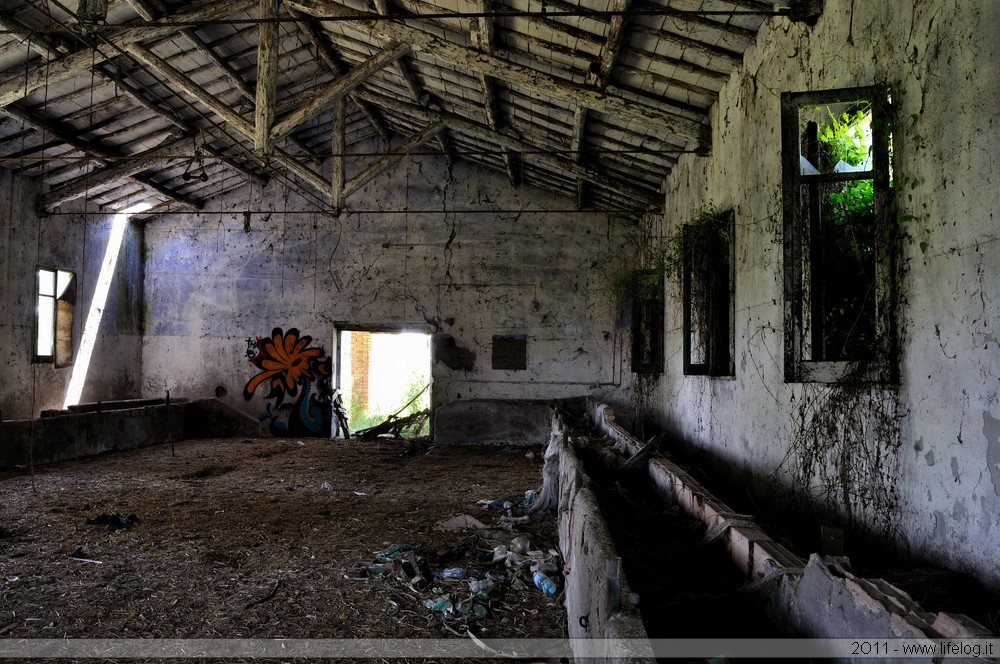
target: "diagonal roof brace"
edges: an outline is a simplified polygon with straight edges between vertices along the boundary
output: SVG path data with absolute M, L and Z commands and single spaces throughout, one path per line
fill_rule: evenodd
M 707 123 L 624 97 L 611 90 L 601 91 L 563 79 L 557 78 L 541 71 L 452 43 L 397 20 L 388 19 L 347 7 L 333 0 L 285 0 L 285 4 L 303 12 L 320 18 L 326 16 L 350 19 L 379 38 L 403 42 L 432 58 L 446 62 L 457 68 L 487 75 L 570 104 L 579 104 L 591 109 L 649 129 L 663 136 L 679 136 L 699 147 L 707 147 L 710 143 L 710 128 Z
M 38 207 L 43 210 L 49 210 L 62 203 L 83 196 L 89 191 L 139 173 L 153 165 L 167 160 L 190 155 L 193 149 L 198 148 L 203 140 L 199 134 L 194 137 L 185 137 L 171 141 L 132 156 L 124 160 L 94 171 L 52 189 L 38 198 Z
M 0 107 L 5 106 L 52 84 L 68 80 L 78 75 L 89 71 L 91 67 L 120 55 L 114 48 L 106 45 L 96 49 L 81 49 L 58 59 L 45 62 L 23 74 L 16 74 L 0 80 Z M 178 13 L 163 21 L 167 25 L 160 25 L 156 21 L 121 29 L 111 33 L 105 39 L 120 48 L 139 41 L 164 38 L 177 32 L 176 23 L 197 23 L 215 20 L 246 10 L 253 4 L 253 0 L 226 0 L 221 2 L 214 2 L 191 11 Z
M 277 141 L 287 136 L 304 123 L 322 113 L 336 100 L 344 97 L 388 64 L 410 53 L 410 46 L 402 43 L 393 43 L 329 84 L 313 98 L 288 114 L 274 126 L 271 132 L 271 142 Z

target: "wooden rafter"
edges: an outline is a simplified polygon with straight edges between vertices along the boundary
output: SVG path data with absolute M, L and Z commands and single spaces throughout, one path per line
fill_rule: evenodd
M 429 106 L 431 102 L 430 95 L 424 91 L 410 68 L 403 59 L 394 62 L 394 67 L 408 89 L 413 99 L 422 106 Z M 451 163 L 451 152 L 445 138 L 445 132 L 439 132 L 435 139 L 446 158 Z M 390 15 L 389 0 L 371 0 L 380 16 L 386 17 Z
M 478 0 L 478 10 L 481 15 L 471 21 L 471 40 L 473 47 L 484 53 L 492 55 L 494 51 L 494 23 L 490 14 L 492 6 L 491 0 Z M 502 130 L 494 86 L 492 79 L 484 73 L 478 71 L 477 75 L 485 100 L 484 108 L 488 125 L 495 131 Z M 521 182 L 521 167 L 520 156 L 515 154 L 506 147 L 502 147 L 502 155 L 509 180 L 513 186 L 519 186 Z
M 588 84 L 598 89 L 606 90 L 611 73 L 618 58 L 626 32 L 627 21 L 626 14 L 631 5 L 632 0 L 612 0 L 610 10 L 614 12 L 609 23 L 605 43 L 601 51 L 599 67 L 588 72 Z M 574 112 L 574 121 L 571 142 L 571 151 L 576 162 L 582 164 L 584 155 L 584 140 L 588 111 L 585 106 L 577 106 Z M 583 207 L 585 194 L 585 180 L 578 178 L 576 188 L 576 201 L 578 209 Z
M 288 135 L 303 123 L 315 117 L 327 109 L 334 100 L 344 97 L 385 66 L 410 52 L 408 44 L 392 43 L 386 48 L 329 84 L 320 92 L 312 95 L 310 100 L 289 114 L 273 127 L 272 140 L 278 140 Z
M 346 183 L 345 174 L 345 99 L 342 97 L 335 99 L 331 110 L 332 116 L 331 142 L 332 162 L 331 189 L 331 204 L 337 210 L 343 209 L 345 196 L 344 189 Z
M 547 96 L 565 103 L 576 104 L 614 116 L 626 122 L 634 122 L 664 136 L 679 136 L 699 147 L 708 145 L 710 130 L 708 123 L 664 110 L 660 107 L 626 98 L 612 91 L 597 91 L 587 86 L 554 77 L 544 72 L 452 43 L 397 20 L 385 19 L 352 9 L 332 0 L 287 0 L 289 5 L 310 14 L 350 18 L 382 39 L 394 39 L 408 44 L 431 57 L 470 71 L 484 73 L 542 96 Z
M 419 106 L 398 101 L 393 102 L 398 109 L 421 122 L 428 123 L 440 120 L 448 127 L 488 144 L 506 147 L 515 152 L 533 152 L 532 159 L 546 167 L 566 172 L 593 183 L 620 191 L 634 199 L 652 206 L 661 207 L 663 202 L 659 193 L 635 185 L 620 179 L 610 177 L 596 170 L 567 158 L 549 155 L 544 147 L 503 133 L 494 132 L 488 128 L 456 115 L 422 109 Z M 360 95 L 376 104 L 388 101 L 369 92 L 361 92 Z
M 314 20 L 292 9 L 290 13 L 296 19 L 296 23 L 316 52 L 319 58 L 336 77 L 343 74 L 344 69 Z M 359 107 L 377 133 L 386 141 L 390 141 L 390 134 L 379 114 L 370 104 L 350 93 L 347 97 Z
M 37 117 L 22 109 L 17 104 L 13 104 L 4 109 L 6 113 L 38 131 L 52 136 L 58 140 L 86 155 L 91 156 L 103 161 L 116 160 L 123 156 L 115 151 L 76 137 L 71 129 L 64 127 L 57 123 Z M 138 183 L 176 201 L 197 206 L 201 205 L 200 201 L 194 201 L 166 188 L 147 177 L 135 173 L 127 176 Z
M 0 106 L 5 106 L 50 85 L 67 80 L 90 71 L 92 67 L 120 54 L 116 48 L 123 49 L 129 45 L 147 40 L 161 39 L 177 32 L 176 22 L 198 23 L 216 20 L 245 10 L 252 5 L 252 0 L 224 0 L 205 5 L 191 11 L 178 13 L 165 26 L 156 21 L 142 25 L 132 26 L 113 31 L 104 37 L 105 44 L 96 49 L 86 48 L 31 68 L 23 74 L 16 74 L 0 80 Z M 114 47 L 107 47 L 108 42 Z
M 90 190 L 102 187 L 140 172 L 157 163 L 191 154 L 200 143 L 200 137 L 181 138 L 156 147 L 139 154 L 130 156 L 127 160 L 119 161 L 58 186 L 39 198 L 39 208 L 49 210 L 62 203 L 87 194 Z
M 277 77 L 279 53 L 279 26 L 275 20 L 278 15 L 278 0 L 260 0 L 260 12 L 255 109 L 254 144 L 256 154 L 265 158 L 271 153 L 274 139 L 271 132 L 275 117 L 275 107 L 277 95 Z
M 235 111 L 221 103 L 201 86 L 196 84 L 165 60 L 138 43 L 132 43 L 125 46 L 129 55 L 150 69 L 156 71 L 175 87 L 200 102 L 219 116 L 228 124 L 242 135 L 252 140 L 255 135 L 254 125 Z
M 359 173 L 345 184 L 344 191 L 345 198 L 358 190 L 368 182 L 414 149 L 433 139 L 438 134 L 445 129 L 445 123 L 439 119 L 431 122 L 422 130 L 408 139 L 389 154 L 385 155 L 377 161 Z

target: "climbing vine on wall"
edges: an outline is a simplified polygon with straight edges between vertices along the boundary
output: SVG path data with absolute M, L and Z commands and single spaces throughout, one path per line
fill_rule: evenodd
M 898 393 L 895 385 L 876 385 L 849 376 L 834 384 L 804 383 L 793 414 L 792 435 L 783 466 L 790 477 L 787 499 L 801 501 L 792 509 L 815 512 L 811 503 L 816 502 L 827 507 L 826 519 L 846 519 L 843 525 L 855 532 L 888 538 L 899 536 L 896 526 L 900 497 L 898 492 L 899 453 L 902 442 Z

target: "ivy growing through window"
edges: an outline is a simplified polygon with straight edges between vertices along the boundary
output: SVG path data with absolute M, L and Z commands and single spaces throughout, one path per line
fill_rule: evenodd
M 871 379 L 889 380 L 893 371 L 888 360 L 893 354 L 895 226 L 891 217 L 889 98 L 885 88 L 873 87 L 802 93 L 785 93 L 782 97 L 785 283 L 785 380 L 830 382 L 843 377 L 847 363 L 868 365 Z

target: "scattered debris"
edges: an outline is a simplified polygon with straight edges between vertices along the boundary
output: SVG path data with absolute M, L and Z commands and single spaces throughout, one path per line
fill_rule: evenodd
M 245 611 L 253 607 L 271 600 L 276 594 L 281 584 L 281 579 L 275 581 L 273 586 L 269 593 L 265 596 L 248 604 L 244 608 Z
M 510 609 L 509 602 L 500 602 L 496 595 L 506 592 L 506 600 L 511 599 L 508 591 L 525 592 L 534 585 L 550 597 L 559 593 L 553 577 L 559 577 L 559 553 L 553 549 L 545 551 L 533 549 L 528 536 L 518 535 L 491 548 L 461 546 L 440 550 L 428 558 L 418 558 L 413 547 L 407 544 L 394 544 L 383 550 L 373 552 L 376 561 L 359 563 L 346 571 L 344 578 L 358 580 L 392 576 L 423 596 L 419 604 L 447 619 L 469 623 L 486 618 L 495 600 Z M 469 532 L 477 541 L 493 530 L 480 524 L 483 529 Z M 442 523 L 457 521 L 460 525 L 467 519 L 477 522 L 466 514 Z M 533 578 L 544 578 L 548 583 L 540 584 Z M 433 585 L 427 584 L 426 579 L 433 579 Z
M 429 416 L 429 410 L 425 409 L 404 417 L 391 415 L 378 425 L 355 432 L 355 437 L 364 440 L 371 440 L 385 436 L 402 439 L 405 429 L 412 428 L 411 435 L 418 435 L 423 429 Z
M 478 520 L 466 514 L 462 514 L 435 524 L 434 528 L 438 530 L 461 530 L 474 529 L 478 530 L 487 528 L 487 526 Z
M 119 513 L 112 513 L 108 514 L 102 514 L 91 519 L 87 519 L 86 523 L 90 525 L 101 524 L 105 525 L 105 532 L 114 532 L 132 525 L 138 520 L 137 515 L 133 514 L 124 515 Z
M 96 564 L 103 564 L 102 561 L 91 559 L 82 547 L 77 547 L 76 549 L 67 555 L 67 558 L 81 562 L 84 562 Z

